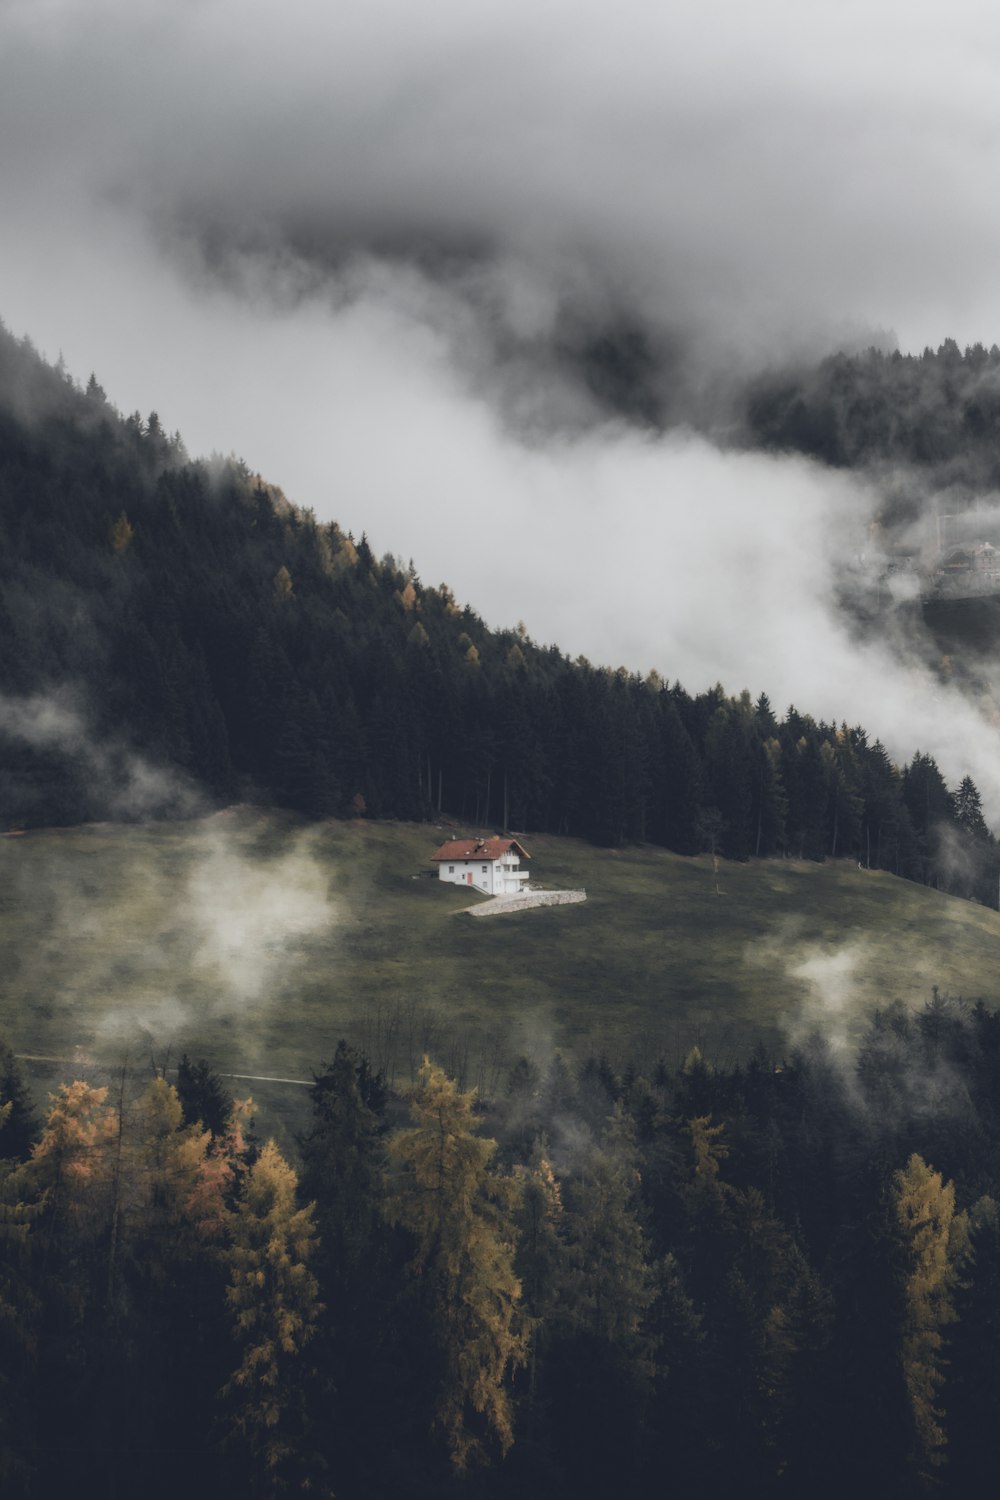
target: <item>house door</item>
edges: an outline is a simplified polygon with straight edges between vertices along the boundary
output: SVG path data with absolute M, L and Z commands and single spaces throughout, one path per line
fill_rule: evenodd
M 473 877 L 471 871 L 467 875 L 467 883 L 471 885 L 473 882 Z

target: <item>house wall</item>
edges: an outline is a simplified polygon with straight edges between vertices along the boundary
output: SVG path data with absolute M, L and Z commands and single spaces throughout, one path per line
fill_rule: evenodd
M 439 865 L 439 879 L 450 883 L 469 885 L 468 875 L 472 875 L 471 887 L 491 895 L 500 894 L 514 894 L 523 890 L 525 881 L 516 877 L 521 867 L 516 855 L 505 855 L 499 860 L 466 860 L 442 861 Z
M 468 861 L 456 860 L 452 862 L 442 861 L 439 867 L 439 878 L 444 881 L 469 886 L 469 875 L 472 874 L 471 887 L 494 895 L 493 861 Z

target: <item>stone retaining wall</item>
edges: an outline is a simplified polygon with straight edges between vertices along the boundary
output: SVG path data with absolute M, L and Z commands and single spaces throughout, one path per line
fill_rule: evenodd
M 586 900 L 586 890 L 557 890 L 553 891 L 530 891 L 524 894 L 495 897 L 484 903 L 465 909 L 471 916 L 482 917 L 523 910 L 532 907 L 553 906 L 579 903 Z

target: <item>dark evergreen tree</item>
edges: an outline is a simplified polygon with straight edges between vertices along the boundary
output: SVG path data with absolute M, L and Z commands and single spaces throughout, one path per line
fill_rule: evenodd
M 222 1140 L 232 1132 L 234 1121 L 234 1101 L 220 1077 L 203 1058 L 194 1064 L 184 1052 L 177 1068 L 176 1088 L 186 1125 L 196 1125 L 210 1132 L 214 1140 Z

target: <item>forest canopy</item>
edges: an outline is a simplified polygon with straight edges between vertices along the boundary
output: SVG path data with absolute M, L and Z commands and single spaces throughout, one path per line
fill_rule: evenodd
M 898 767 L 860 725 L 836 724 L 714 686 L 693 696 L 679 683 L 599 666 L 534 642 L 525 627 L 492 631 L 444 585 L 426 586 L 412 567 L 298 508 L 238 460 L 192 461 L 155 414 L 119 416 L 92 375 L 85 389 L 5 331 L 0 333 L 0 820 L 6 827 L 184 814 L 237 799 L 271 802 L 313 816 L 425 819 L 443 811 L 474 825 L 578 835 L 604 845 L 649 841 L 688 855 L 708 849 L 734 859 L 780 854 L 813 859 L 847 857 L 993 904 L 1000 864 L 971 778 L 949 789 L 934 759 L 915 747 L 910 763 Z M 831 365 L 860 381 L 869 367 L 863 360 Z M 976 361 L 966 355 L 955 378 L 971 380 Z M 766 441 L 786 440 L 764 423 Z
M 799 1497 L 985 1495 L 998 1463 L 1000 1199 L 1000 1012 L 934 995 L 916 1015 L 893 1003 L 874 1013 L 850 1063 L 814 1037 L 783 1058 L 763 1053 L 715 1069 L 694 1050 L 680 1066 L 650 1056 L 613 1067 L 605 1057 L 517 1059 L 487 1097 L 465 1090 L 429 1059 L 398 1092 L 345 1042 L 313 1077 L 310 1115 L 292 1157 L 248 1131 L 247 1102 L 221 1108 L 221 1083 L 204 1064 L 185 1059 L 174 1086 L 160 1071 L 118 1068 L 104 1086 L 78 1078 L 57 1088 L 39 1119 L 7 1048 L 0 1058 L 0 1474 L 10 1497 L 129 1492 L 140 1464 L 144 1494 L 368 1497 L 565 1497 L 644 1492 L 664 1481 L 681 1500 L 748 1492 Z

